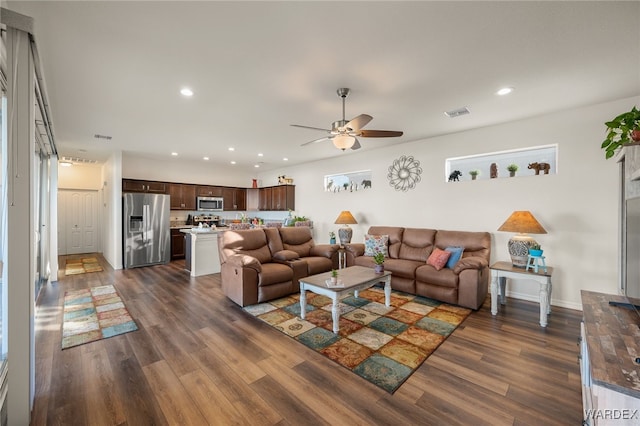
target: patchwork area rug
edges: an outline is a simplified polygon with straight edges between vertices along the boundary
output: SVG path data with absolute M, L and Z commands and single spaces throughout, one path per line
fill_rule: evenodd
M 104 270 L 100 265 L 95 257 L 67 260 L 65 270 L 65 275 L 70 275 L 81 274 L 91 272 L 99 272 Z
M 66 292 L 64 299 L 64 313 L 62 329 L 62 350 L 67 348 L 137 330 L 138 328 L 112 284 L 86 289 Z
M 390 393 L 394 392 L 456 328 L 471 313 L 471 309 L 445 304 L 431 299 L 392 290 L 391 307 L 386 307 L 383 288 L 373 287 L 359 293 L 359 298 L 350 296 L 342 300 L 339 307 L 341 313 L 339 335 L 332 332 L 332 300 L 307 291 L 306 320 L 300 318 L 299 294 L 243 308 L 249 313 Z

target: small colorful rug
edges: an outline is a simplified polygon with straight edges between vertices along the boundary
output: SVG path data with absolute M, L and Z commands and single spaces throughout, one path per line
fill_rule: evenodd
M 392 290 L 391 307 L 386 307 L 383 288 L 373 287 L 359 293 L 359 298 L 350 295 L 339 303 L 340 315 L 340 329 L 337 335 L 332 332 L 332 300 L 326 297 L 307 292 L 306 320 L 300 318 L 299 294 L 244 308 L 248 312 L 270 325 L 390 393 L 394 393 L 399 387 L 426 359 L 464 320 L 471 313 L 471 309 L 445 304 L 435 300 Z
M 81 274 L 91 272 L 99 272 L 104 270 L 100 265 L 95 257 L 89 257 L 87 258 L 75 259 L 67 260 L 65 268 L 65 275 L 70 275 Z
M 64 299 L 64 313 L 62 329 L 62 349 L 68 348 L 129 332 L 139 329 L 112 284 L 86 289 L 66 292 Z

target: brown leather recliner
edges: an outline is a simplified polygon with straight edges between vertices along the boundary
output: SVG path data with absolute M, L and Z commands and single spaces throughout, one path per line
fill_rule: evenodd
M 391 284 L 393 289 L 475 309 L 480 309 L 488 293 L 489 274 L 489 265 L 491 250 L 491 234 L 487 232 L 473 232 L 438 230 L 423 228 L 409 228 L 385 226 L 371 226 L 367 233 L 371 235 L 388 235 L 388 255 L 384 262 L 384 269 L 392 272 Z M 435 246 L 443 250 L 450 246 L 464 247 L 462 257 L 453 268 L 437 269 L 425 263 Z M 353 243 L 346 246 L 347 266 L 356 265 L 374 267 L 372 256 L 364 256 L 365 252 L 364 243 Z
M 333 268 L 337 269 L 339 245 L 315 245 L 309 228 L 299 227 L 297 228 L 266 228 L 247 230 L 229 230 L 218 234 L 218 247 L 220 256 L 222 289 L 226 296 L 242 307 L 279 298 L 299 291 L 299 279 L 310 275 L 329 271 Z

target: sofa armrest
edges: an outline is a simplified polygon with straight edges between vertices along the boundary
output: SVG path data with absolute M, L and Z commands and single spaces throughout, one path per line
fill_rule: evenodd
M 298 253 L 294 251 L 290 250 L 281 250 L 273 254 L 273 259 L 280 262 L 293 260 L 295 259 L 299 259 L 300 257 Z
M 324 258 L 332 259 L 335 254 L 339 250 L 340 246 L 337 244 L 319 244 L 311 247 L 310 251 L 310 255 L 313 256 L 326 257 Z
M 351 243 L 345 245 L 345 248 L 348 253 L 352 254 L 354 258 L 356 257 L 363 256 L 365 252 L 365 247 L 363 243 Z
M 236 254 L 228 257 L 226 263 L 227 263 L 233 266 L 240 267 L 245 267 L 250 268 L 256 270 L 259 274 L 262 270 L 261 263 L 254 257 L 247 255 L 240 254 Z
M 483 258 L 475 256 L 472 256 L 460 259 L 453 268 L 453 272 L 456 274 L 460 274 L 464 270 L 469 269 L 473 269 L 480 270 L 488 267 L 488 261 Z

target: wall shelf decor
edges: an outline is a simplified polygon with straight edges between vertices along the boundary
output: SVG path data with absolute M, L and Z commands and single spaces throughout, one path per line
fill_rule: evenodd
M 547 145 L 495 152 L 445 159 L 445 181 L 451 182 L 466 181 L 471 181 L 470 171 L 476 170 L 480 172 L 473 180 L 480 180 L 526 176 L 557 174 L 557 162 L 558 148 L 557 144 Z
M 421 177 L 422 169 L 418 160 L 415 160 L 413 156 L 405 156 L 403 155 L 394 161 L 392 165 L 389 167 L 387 176 L 390 186 L 394 187 L 397 191 L 401 191 L 405 192 L 410 189 L 414 189 L 417 183 L 421 181 Z
M 351 192 L 369 189 L 372 187 L 372 174 L 371 170 L 362 170 L 364 171 L 359 171 L 328 175 L 324 175 L 324 184 L 325 192 Z

